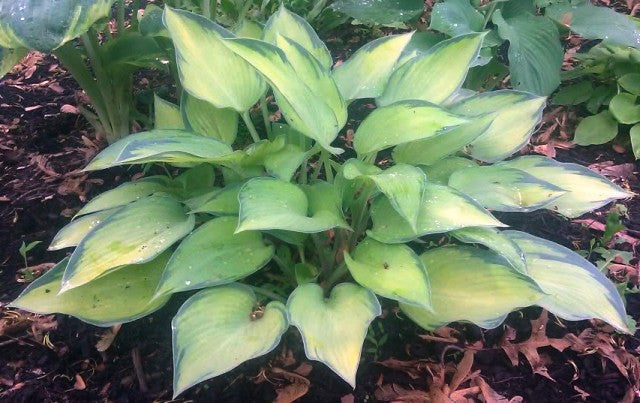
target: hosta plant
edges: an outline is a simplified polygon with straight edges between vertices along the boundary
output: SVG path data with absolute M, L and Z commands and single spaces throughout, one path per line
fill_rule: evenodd
M 479 32 L 490 28 L 479 59 L 468 80 L 470 86 L 476 88 L 486 88 L 489 83 L 493 84 L 500 83 L 509 73 L 511 83 L 514 88 L 542 95 L 550 95 L 560 84 L 564 51 L 559 36 L 570 31 L 590 40 L 603 40 L 607 44 L 640 49 L 640 29 L 632 17 L 616 12 L 611 8 L 594 6 L 590 0 L 521 0 L 482 2 L 477 0 L 442 0 L 434 5 L 430 20 L 430 28 L 448 36 L 452 36 L 473 32 Z M 508 67 L 501 61 L 505 57 L 509 60 Z M 508 43 L 506 55 L 501 53 Z
M 141 67 L 163 68 L 160 58 L 166 55 L 153 37 L 139 34 L 135 17 L 130 26 L 125 26 L 125 0 L 62 0 L 52 1 L 28 0 L 0 1 L 0 79 L 31 49 L 55 55 L 83 89 L 91 102 L 91 109 L 82 107 L 81 112 L 101 136 L 111 143 L 128 134 L 136 114 L 133 97 L 133 73 Z M 106 21 L 114 3 L 117 3 L 117 34 L 113 35 Z
M 512 156 L 526 143 L 540 120 L 545 99 L 528 93 L 508 90 L 475 94 L 459 90 L 485 39 L 485 33 L 465 34 L 443 42 L 424 53 L 407 47 L 413 33 L 384 37 L 367 44 L 336 68 L 326 47 L 303 19 L 282 8 L 268 21 L 262 39 L 238 39 L 227 30 L 198 15 L 166 7 L 163 20 L 175 44 L 181 83 L 185 91 L 180 107 L 167 106 L 166 120 L 153 131 L 131 135 L 103 150 L 85 169 L 90 170 L 149 163 L 166 164 L 184 170 L 179 176 L 153 176 L 126 183 L 91 200 L 54 239 L 51 249 L 76 247 L 70 256 L 26 288 L 12 306 L 39 313 L 64 312 L 101 327 L 132 321 L 159 309 L 176 292 L 191 295 L 173 318 L 174 394 L 273 350 L 292 325 L 300 333 L 308 358 L 325 364 L 353 387 L 368 326 L 381 312 L 380 299 L 398 304 L 405 315 L 427 330 L 456 321 L 468 321 L 489 329 L 499 326 L 510 311 L 536 304 L 567 320 L 600 319 L 622 332 L 628 332 L 624 305 L 613 284 L 589 262 L 567 248 L 523 232 L 508 229 L 492 212 L 522 213 L 542 209 L 573 218 L 631 194 L 584 167 L 537 156 Z M 267 122 L 268 130 L 256 130 L 248 111 L 270 90 L 285 122 Z M 363 98 L 373 98 L 378 106 L 356 125 L 352 142 L 336 140 L 348 119 L 348 104 Z M 254 142 L 245 148 L 236 147 L 239 114 L 253 133 Z

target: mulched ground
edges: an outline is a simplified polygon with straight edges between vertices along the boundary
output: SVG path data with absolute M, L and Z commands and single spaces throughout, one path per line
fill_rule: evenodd
M 100 353 L 95 344 L 108 343 L 109 332 L 64 315 L 34 316 L 3 307 L 23 289 L 24 264 L 18 250 L 22 242 L 43 241 L 29 253 L 28 264 L 36 275 L 66 254 L 46 252 L 46 246 L 84 201 L 129 178 L 134 172 L 118 171 L 87 175 L 79 171 L 103 144 L 89 136 L 90 130 L 71 105 L 77 105 L 76 84 L 58 67 L 54 58 L 33 55 L 18 72 L 0 82 L 0 246 L 0 367 L 0 401 L 16 402 L 103 401 L 169 401 L 171 397 L 171 359 L 170 320 L 186 296 L 175 296 L 168 305 L 151 316 L 123 326 L 110 348 Z M 203 383 L 182 395 L 178 400 L 239 402 L 290 401 L 299 396 L 302 402 L 446 401 L 446 394 L 456 401 L 612 402 L 637 400 L 640 383 L 639 338 L 621 336 L 599 323 L 561 321 L 545 315 L 540 308 L 531 308 L 511 314 L 503 327 L 485 332 L 472 325 L 456 324 L 434 333 L 422 331 L 393 309 L 393 305 L 383 301 L 384 315 L 374 322 L 366 343 L 355 392 L 323 365 L 306 361 L 296 329 L 287 332 L 280 347 L 272 353 L 244 364 L 232 372 Z M 539 137 L 528 152 L 556 153 L 557 160 L 585 164 L 638 193 L 637 163 L 626 153 L 615 153 L 610 146 L 567 149 L 561 131 L 571 132 L 576 120 L 562 114 L 567 111 L 550 109 Z M 587 216 L 583 223 L 570 222 L 545 211 L 522 216 L 504 214 L 499 217 L 514 227 L 558 242 L 574 249 L 588 249 L 590 240 L 601 236 L 606 210 Z M 623 202 L 628 212 L 618 249 L 632 253 L 634 260 L 614 262 L 615 278 L 635 284 L 638 279 L 638 239 L 640 235 L 640 203 L 635 199 Z M 629 314 L 640 321 L 640 299 L 636 293 L 627 296 Z

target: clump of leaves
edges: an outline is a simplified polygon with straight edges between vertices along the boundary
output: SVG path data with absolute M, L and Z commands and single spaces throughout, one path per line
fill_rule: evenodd
M 122 185 L 91 200 L 55 238 L 52 248 L 76 247 L 71 256 L 31 284 L 12 305 L 34 312 L 63 312 L 100 326 L 129 322 L 157 310 L 175 293 L 198 291 L 187 300 L 173 319 L 174 395 L 274 349 L 291 324 L 300 331 L 308 359 L 322 361 L 353 387 L 368 326 L 381 312 L 379 297 L 397 301 L 403 312 L 426 330 L 464 319 L 487 328 L 497 327 L 511 310 L 537 304 L 568 320 L 599 318 L 628 333 L 623 302 L 612 283 L 591 264 L 567 248 L 523 232 L 509 230 L 489 211 L 526 212 L 545 208 L 573 218 L 631 194 L 584 167 L 537 156 L 525 156 L 504 161 L 526 144 L 540 119 L 545 99 L 528 93 L 508 90 L 479 93 L 459 90 L 485 39 L 485 33 L 464 34 L 443 42 L 425 52 L 409 46 L 413 33 L 384 37 L 367 44 L 339 67 L 332 68 L 331 55 L 310 26 L 301 18 L 282 8 L 270 18 L 261 39 L 238 38 L 206 17 L 166 7 L 163 20 L 174 42 L 184 95 L 180 106 L 165 105 L 164 121 L 153 131 L 131 135 L 101 152 L 85 169 L 94 170 L 123 165 L 163 163 L 186 169 L 179 177 L 155 176 Z M 348 154 L 336 140 L 348 119 L 347 104 L 362 98 L 375 98 L 378 107 L 359 123 Z M 270 89 L 286 124 L 266 121 L 268 138 L 261 138 L 248 112 Z M 239 116 L 255 141 L 245 148 L 236 148 Z M 426 241 L 431 236 L 447 235 L 458 241 L 438 248 Z M 390 165 L 377 164 L 381 159 L 392 160 Z
M 555 104 L 568 105 L 580 105 L 591 114 L 580 121 L 576 130 L 574 142 L 580 145 L 604 144 L 613 140 L 621 134 L 628 133 L 635 158 L 640 158 L 640 106 L 636 104 L 640 95 L 640 49 L 617 46 L 604 42 L 593 47 L 587 52 L 577 54 L 578 64 L 574 69 L 564 73 L 565 79 L 575 81 L 561 88 L 552 100 Z
M 449 36 L 453 36 L 490 29 L 479 58 L 468 79 L 469 88 L 479 89 L 499 83 L 509 74 L 511 83 L 514 88 L 542 95 L 549 95 L 560 85 L 564 51 L 560 39 L 561 34 L 571 31 L 586 39 L 604 40 L 606 44 L 640 49 L 640 30 L 632 18 L 607 7 L 597 7 L 587 0 L 537 0 L 480 2 L 475 0 L 445 0 L 435 4 L 431 13 L 430 28 Z M 509 60 L 507 66 L 503 61 L 505 57 Z

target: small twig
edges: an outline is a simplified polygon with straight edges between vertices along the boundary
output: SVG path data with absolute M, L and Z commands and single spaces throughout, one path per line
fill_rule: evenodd
M 4 347 L 4 346 L 19 342 L 28 337 L 28 335 L 22 336 L 15 338 L 5 335 L 5 337 L 10 337 L 10 340 L 4 341 L 5 342 L 0 342 L 0 347 Z
M 142 365 L 139 349 L 135 346 L 131 351 L 131 355 L 135 372 L 139 385 L 140 390 L 143 394 L 147 394 L 149 390 L 146 383 L 144 371 Z

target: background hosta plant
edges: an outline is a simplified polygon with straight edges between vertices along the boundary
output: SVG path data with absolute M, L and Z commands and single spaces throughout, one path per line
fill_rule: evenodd
M 55 55 L 83 89 L 91 102 L 91 109 L 81 106 L 80 110 L 97 132 L 111 143 L 128 134 L 134 120 L 144 127 L 148 119 L 136 109 L 133 91 L 133 73 L 142 68 L 167 69 L 161 61 L 168 57 L 163 43 L 155 40 L 153 35 L 139 32 L 137 18 L 133 18 L 128 26 L 125 20 L 125 0 L 61 0 L 55 1 L 17 0 L 0 2 L 0 77 L 5 74 L 31 49 Z M 117 33 L 113 34 L 107 22 L 114 2 L 116 6 Z
M 94 170 L 123 165 L 166 163 L 184 170 L 177 176 L 152 176 L 122 185 L 91 200 L 55 238 L 52 248 L 76 247 L 70 257 L 28 287 L 12 305 L 35 312 L 64 312 L 101 326 L 132 321 L 157 309 L 175 293 L 192 293 L 173 319 L 174 395 L 274 349 L 291 324 L 301 335 L 308 358 L 322 362 L 353 387 L 368 325 L 381 313 L 380 297 L 396 302 L 407 316 L 427 330 L 461 319 L 488 328 L 497 327 L 511 310 L 537 304 L 567 320 L 598 318 L 622 332 L 628 332 L 623 301 L 610 281 L 590 263 L 567 248 L 523 232 L 511 230 L 490 212 L 525 212 L 546 209 L 566 217 L 576 217 L 631 194 L 584 167 L 537 156 L 511 157 L 527 142 L 539 122 L 546 99 L 524 92 L 507 90 L 477 94 L 461 88 L 487 37 L 484 33 L 462 34 L 423 52 L 406 50 L 413 33 L 389 36 L 365 45 L 336 69 L 327 48 L 305 21 L 283 7 L 269 19 L 261 39 L 241 38 L 202 16 L 166 7 L 163 20 L 174 43 L 184 92 L 179 106 L 157 99 L 157 106 L 165 111 L 154 130 L 129 136 L 104 149 L 85 169 Z M 347 122 L 347 105 L 361 98 L 374 98 L 378 106 L 358 124 L 352 145 L 335 141 Z M 285 122 L 266 122 L 265 131 L 255 129 L 249 110 L 271 90 Z M 236 133 L 241 115 L 255 142 L 243 148 Z M 450 242 L 435 248 L 426 240 L 445 236 Z M 378 154 L 391 163 L 379 163 Z
M 603 40 L 607 44 L 640 49 L 640 29 L 632 17 L 616 12 L 610 8 L 594 6 L 589 0 L 524 0 L 498 1 L 486 3 L 473 0 L 444 0 L 435 4 L 431 13 L 430 28 L 448 36 L 452 36 L 491 29 L 483 45 L 479 60 L 468 78 L 468 85 L 474 89 L 486 88 L 498 83 L 509 74 L 511 83 L 514 88 L 542 95 L 549 95 L 559 86 L 564 53 L 559 36 L 570 30 L 587 39 Z M 507 67 L 501 61 L 504 56 L 501 51 L 507 43 Z

